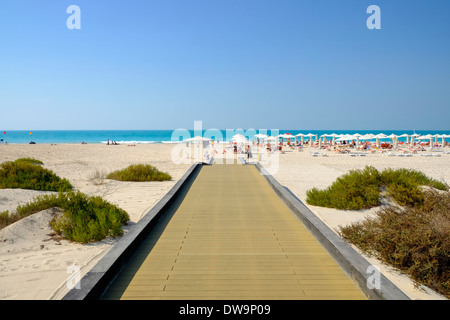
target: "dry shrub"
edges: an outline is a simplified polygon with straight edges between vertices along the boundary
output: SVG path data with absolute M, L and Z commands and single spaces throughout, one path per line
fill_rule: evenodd
M 423 205 L 419 207 L 407 207 L 403 208 L 391 207 L 381 209 L 375 217 L 340 229 L 341 236 L 357 246 L 363 251 L 373 255 L 390 265 L 394 266 L 410 276 L 414 281 L 425 285 L 450 298 L 450 193 L 429 190 L 423 193 Z

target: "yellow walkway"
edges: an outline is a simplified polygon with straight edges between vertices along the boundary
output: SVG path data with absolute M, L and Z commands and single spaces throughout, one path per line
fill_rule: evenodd
M 168 213 L 161 219 L 129 263 L 113 283 L 105 295 L 104 299 L 338 299 L 366 299 L 366 297 L 327 252 L 274 192 L 254 166 L 232 165 L 216 165 L 203 167 L 183 200 L 179 201 L 179 207 Z

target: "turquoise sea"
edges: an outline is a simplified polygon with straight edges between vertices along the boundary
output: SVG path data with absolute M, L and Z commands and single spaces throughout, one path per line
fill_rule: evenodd
M 338 134 L 356 134 L 354 133 L 366 134 L 370 133 L 375 134 L 383 133 L 387 135 L 393 134 L 400 135 L 405 133 L 412 134 L 415 132 L 421 135 L 432 134 L 445 134 L 450 135 L 450 130 L 441 131 L 431 130 L 401 131 L 403 130 L 297 130 L 293 129 L 277 130 L 255 130 L 251 129 L 245 130 L 222 130 L 212 129 L 199 132 L 192 130 L 89 130 L 46 130 L 26 131 L 22 130 L 18 131 L 1 131 L 0 134 L 1 143 L 20 144 L 27 144 L 32 141 L 38 144 L 49 143 L 67 143 L 78 144 L 83 142 L 88 143 L 106 143 L 108 139 L 111 141 L 115 141 L 120 144 L 159 143 L 172 143 L 196 136 L 200 135 L 220 141 L 230 141 L 233 135 L 240 133 L 252 140 L 254 134 L 261 133 L 269 135 L 275 135 L 287 133 L 291 133 L 295 135 L 299 133 L 319 135 L 335 133 Z M 406 138 L 399 138 L 400 142 Z M 445 140 L 450 141 L 450 137 Z

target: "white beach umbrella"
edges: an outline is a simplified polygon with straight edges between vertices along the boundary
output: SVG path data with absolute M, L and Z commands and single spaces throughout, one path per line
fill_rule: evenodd
M 358 147 L 360 138 L 361 137 L 364 135 L 357 133 L 354 134 L 351 134 L 355 137 L 357 145 Z
M 340 136 L 341 135 L 335 134 L 337 133 L 333 133 L 329 135 L 332 137 L 333 146 L 335 144 L 336 140 L 336 138 Z
M 368 140 L 369 139 L 367 135 L 362 135 L 358 137 L 360 141 L 361 140 Z
M 213 140 L 209 138 L 205 138 L 200 136 L 197 136 L 195 137 L 183 140 L 185 142 L 198 142 L 211 141 Z
M 263 140 L 268 138 L 268 135 L 262 134 L 257 134 L 253 136 L 255 137 L 253 138 L 257 138 L 259 140 Z M 258 143 L 258 147 L 259 149 L 259 145 Z
M 319 137 L 321 137 L 325 143 L 327 141 L 327 137 L 331 137 L 332 139 L 333 135 L 334 134 L 323 134 Z
M 438 141 L 438 139 L 439 135 L 437 134 L 434 135 L 435 141 L 433 142 L 437 143 Z
M 312 137 L 315 135 L 311 133 L 309 133 L 303 136 L 308 137 L 309 137 L 309 142 L 311 148 L 312 145 Z
M 335 140 L 337 141 L 351 140 L 355 140 L 357 138 L 353 135 L 345 134 L 346 135 L 342 135 L 337 139 Z
M 278 138 L 285 139 L 292 139 L 296 138 L 294 135 L 290 134 L 281 134 L 277 136 Z
M 397 136 L 398 135 L 392 134 L 386 137 L 387 138 L 392 139 L 392 142 L 394 146 Z
M 376 141 L 377 146 L 380 146 L 380 141 L 378 140 L 383 139 L 384 139 L 388 136 L 382 133 L 378 133 L 380 134 L 375 135 Z
M 362 136 L 359 138 L 362 140 L 369 140 L 374 139 L 375 135 L 371 134 L 367 134 Z
M 262 134 L 257 134 L 253 136 L 256 138 L 263 139 L 269 138 L 268 137 L 268 135 Z
M 412 145 L 414 141 L 414 139 L 420 136 L 419 134 L 415 133 L 411 135 L 410 136 L 411 140 L 410 141 L 411 146 Z
M 238 136 L 240 137 L 233 137 L 233 142 L 240 143 L 249 143 L 249 140 L 245 139 L 247 138 L 243 136 Z
M 247 138 L 243 135 L 241 134 L 237 134 L 233 136 L 232 139 L 233 141 L 238 140 L 246 139 Z
M 303 142 L 305 134 L 301 133 L 300 133 L 296 135 L 295 136 L 296 140 L 298 136 L 299 137 L 300 135 L 301 139 L 301 144 L 303 147 Z
M 450 136 L 450 135 L 444 134 L 443 135 L 443 140 L 445 143 L 445 138 L 449 138 Z
M 440 134 L 442 135 L 437 135 L 436 134 L 437 138 L 441 138 L 442 140 L 442 145 L 444 145 L 445 140 L 445 136 L 447 135 L 444 134 Z
M 397 135 L 393 134 L 390 135 L 385 138 L 389 138 L 392 139 L 392 143 L 395 149 L 397 148 L 398 144 Z
M 405 133 L 406 134 L 399 135 L 398 138 L 406 137 L 407 139 L 406 138 L 406 143 L 408 143 L 409 139 L 409 135 Z
M 421 140 L 430 140 L 430 149 L 431 149 L 433 142 L 433 136 L 429 134 L 427 135 L 421 136 L 416 139 Z
M 428 140 L 433 139 L 433 136 L 432 136 L 428 134 L 428 135 L 421 136 L 416 139 L 420 140 Z
M 233 142 L 241 144 L 246 144 L 251 142 L 243 135 L 241 134 L 237 134 L 233 136 L 232 139 Z
M 275 137 L 282 138 L 291 139 L 295 137 L 292 135 L 285 134 L 281 134 Z
M 445 138 L 449 138 L 450 136 L 450 135 L 444 134 L 443 133 L 443 138 L 442 138 L 445 143 Z
M 269 136 L 269 137 L 265 139 L 265 141 L 270 143 L 271 142 L 279 140 L 274 136 Z

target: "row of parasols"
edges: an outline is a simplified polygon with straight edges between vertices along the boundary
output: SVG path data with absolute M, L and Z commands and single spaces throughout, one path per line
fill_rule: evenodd
M 442 144 L 444 144 L 446 138 L 450 138 L 450 135 L 444 134 L 429 135 L 410 134 L 412 135 L 407 134 L 397 135 L 394 134 L 386 135 L 382 133 L 378 134 L 366 134 L 362 135 L 357 133 L 353 134 L 324 134 L 320 136 L 320 140 L 317 134 L 308 133 L 308 134 L 299 133 L 295 135 L 289 134 L 282 134 L 275 136 L 270 136 L 263 134 L 257 134 L 253 136 L 253 138 L 268 142 L 273 141 L 282 141 L 282 139 L 294 139 L 296 143 L 298 138 L 301 140 L 302 144 L 305 139 L 313 143 L 313 137 L 315 137 L 315 142 L 326 142 L 329 137 L 333 143 L 343 141 L 356 141 L 358 145 L 360 141 L 364 141 L 375 140 L 378 145 L 380 140 L 391 139 L 393 144 L 397 144 L 400 138 L 406 138 L 406 143 L 414 144 L 415 140 L 424 141 L 429 141 L 431 146 L 432 142 L 438 143 L 438 139 L 442 139 Z M 232 137 L 232 142 L 241 143 L 250 143 L 246 136 L 241 134 L 237 134 Z M 198 142 L 213 141 L 213 139 L 199 136 L 184 140 L 186 142 Z
M 437 144 L 438 139 L 442 139 L 442 144 L 444 144 L 446 138 L 450 138 L 450 135 L 445 134 L 437 135 L 431 135 L 407 134 L 397 135 L 393 134 L 389 135 L 386 135 L 382 133 L 378 134 L 357 134 L 359 133 L 351 134 L 338 134 L 334 133 L 330 134 L 324 134 L 319 137 L 322 139 L 317 139 L 319 138 L 317 134 L 308 133 L 307 134 L 300 133 L 296 135 L 288 134 L 283 134 L 276 136 L 269 136 L 262 134 L 258 134 L 254 136 L 255 138 L 272 141 L 277 141 L 280 139 L 294 139 L 296 143 L 298 138 L 300 138 L 303 144 L 304 139 L 307 138 L 311 143 L 314 136 L 315 138 L 315 142 L 319 141 L 325 143 L 329 137 L 333 142 L 333 143 L 337 142 L 348 141 L 356 141 L 358 145 L 360 141 L 364 141 L 375 140 L 378 145 L 380 140 L 392 139 L 393 144 L 397 144 L 400 138 L 406 138 L 406 143 L 410 143 L 413 144 L 416 140 L 423 141 L 430 141 L 430 144 L 432 144 L 434 139 Z

